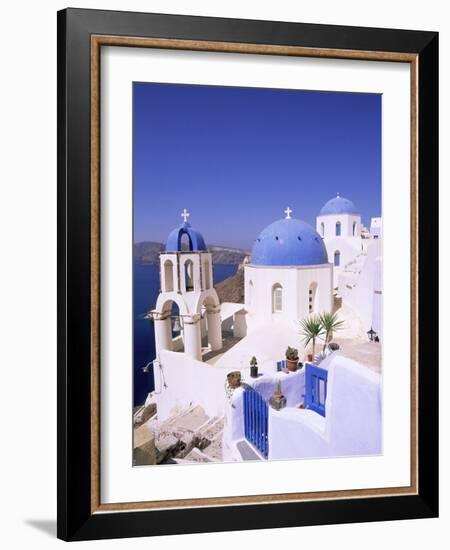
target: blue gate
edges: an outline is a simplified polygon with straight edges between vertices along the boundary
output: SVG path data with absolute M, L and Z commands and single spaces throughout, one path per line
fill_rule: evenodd
M 264 458 L 268 458 L 268 405 L 260 393 L 247 385 L 244 390 L 244 415 L 245 435 L 246 439 L 256 447 L 260 451 Z
M 327 392 L 327 380 L 328 372 L 324 369 L 308 363 L 306 366 L 305 379 L 306 390 L 305 397 L 305 407 L 314 411 L 324 417 L 326 416 L 325 408 Z

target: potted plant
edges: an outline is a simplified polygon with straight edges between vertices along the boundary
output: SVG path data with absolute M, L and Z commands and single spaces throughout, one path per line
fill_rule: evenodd
M 299 357 L 298 354 L 298 349 L 293 348 L 289 346 L 288 347 L 285 354 L 286 356 L 287 363 L 287 367 L 290 372 L 294 372 L 297 370 L 298 366 Z
M 227 376 L 227 379 L 229 387 L 233 390 L 241 386 L 241 372 L 239 371 L 232 371 L 234 372 L 230 372 Z
M 323 350 L 324 353 L 327 346 L 331 341 L 333 337 L 333 333 L 341 329 L 345 321 L 339 321 L 336 313 L 333 314 L 329 313 L 323 313 L 318 316 L 320 322 L 322 326 L 322 329 L 325 334 Z
M 303 337 L 305 348 L 312 341 L 312 354 L 308 354 L 308 361 L 313 361 L 315 354 L 315 349 L 316 339 L 322 335 L 324 330 L 321 322 L 318 316 L 313 315 L 304 319 L 300 322 L 300 333 Z
M 257 378 L 258 376 L 258 371 L 257 360 L 255 356 L 253 356 L 250 361 L 250 376 L 253 378 Z

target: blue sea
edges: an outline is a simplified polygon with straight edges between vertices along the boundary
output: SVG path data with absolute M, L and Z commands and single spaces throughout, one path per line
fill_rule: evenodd
M 134 348 L 133 366 L 134 370 L 134 393 L 133 397 L 135 406 L 143 404 L 149 392 L 154 389 L 153 371 L 151 367 L 148 373 L 143 373 L 142 369 L 155 358 L 155 344 L 153 322 L 144 319 L 145 314 L 155 306 L 159 290 L 159 266 L 135 264 L 134 269 L 134 340 L 133 344 Z M 222 265 L 213 265 L 214 284 L 218 283 L 237 272 L 237 265 Z

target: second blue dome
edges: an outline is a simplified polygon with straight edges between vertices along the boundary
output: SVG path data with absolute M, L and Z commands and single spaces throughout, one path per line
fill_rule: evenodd
M 358 210 L 352 201 L 346 198 L 342 197 L 338 194 L 337 196 L 329 200 L 322 208 L 320 212 L 320 215 L 347 214 L 358 214 Z

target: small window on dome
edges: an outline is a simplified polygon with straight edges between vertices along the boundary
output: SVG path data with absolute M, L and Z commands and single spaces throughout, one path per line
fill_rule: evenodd
M 277 237 L 276 235 L 275 238 L 278 242 L 279 239 L 278 235 Z
M 299 236 L 297 237 L 299 241 L 303 241 L 302 240 L 301 236 Z
M 184 252 L 193 250 L 193 244 L 191 238 L 191 237 L 188 232 L 184 231 L 182 231 L 179 238 L 179 245 L 178 247 L 179 251 L 184 251 Z

